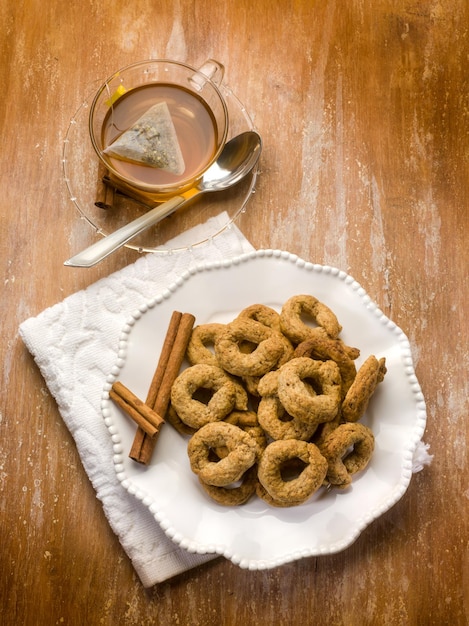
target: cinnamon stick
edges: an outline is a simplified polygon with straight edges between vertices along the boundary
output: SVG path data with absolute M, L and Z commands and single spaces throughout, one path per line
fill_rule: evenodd
M 112 189 L 114 194 L 118 193 L 142 204 L 150 208 L 157 202 L 156 198 L 150 194 L 131 187 L 125 183 L 114 178 L 108 174 L 103 177 L 102 182 L 108 189 Z
M 112 208 L 114 204 L 115 188 L 107 182 L 109 181 L 107 168 L 100 162 L 98 165 L 98 179 L 97 183 L 95 204 L 98 208 L 107 209 Z
M 180 311 L 174 311 L 171 316 L 156 369 L 155 371 L 147 393 L 146 404 L 154 408 L 156 401 L 171 355 L 182 319 L 183 315 Z
M 158 363 L 151 382 L 147 395 L 146 404 L 153 408 L 155 404 L 156 398 L 167 366 L 171 355 L 171 351 L 175 341 L 180 322 L 182 318 L 182 313 L 178 311 L 174 311 L 171 317 L 163 344 Z M 136 432 L 130 452 L 129 457 L 138 462 L 141 462 L 140 459 L 145 438 L 145 432 L 142 428 L 138 428 Z
M 118 380 L 113 385 L 109 393 L 111 399 L 123 410 L 144 430 L 147 435 L 153 437 L 158 433 L 159 429 L 165 421 Z
M 194 316 L 188 313 L 182 313 L 175 311 L 172 316 L 165 338 L 159 360 L 147 396 L 146 404 L 153 408 L 154 412 L 161 416 L 165 415 L 169 405 L 172 385 L 179 373 L 185 354 L 195 320 Z M 133 460 L 143 464 L 149 464 L 158 437 L 149 437 L 143 429 L 138 428 L 129 455 Z

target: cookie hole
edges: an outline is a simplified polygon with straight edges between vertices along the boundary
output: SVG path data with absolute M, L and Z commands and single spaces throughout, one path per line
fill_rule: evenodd
M 196 390 L 192 396 L 192 399 L 202 403 L 207 405 L 215 393 L 213 389 L 205 388 L 206 387 L 201 387 Z
M 248 410 L 257 413 L 260 401 L 260 397 L 255 396 L 250 394 L 248 397 Z
M 354 447 L 352 444 L 344 453 L 342 456 L 342 460 L 344 460 L 351 455 L 354 451 Z
M 239 351 L 243 354 L 249 354 L 253 353 L 256 349 L 258 345 L 256 343 L 244 340 L 243 340 L 238 343 L 238 345 Z
M 294 458 L 287 461 L 281 464 L 280 473 L 281 477 L 284 482 L 288 482 L 297 479 L 308 465 L 308 464 L 298 458 Z
M 278 415 L 278 419 L 280 422 L 287 423 L 292 421 L 294 419 L 293 418 L 287 411 L 283 410 L 282 410 L 280 414 Z
M 358 453 L 355 449 L 355 446 L 352 444 L 345 452 L 342 456 L 341 460 L 344 465 L 347 466 L 347 463 L 353 462 L 357 457 Z
M 203 343 L 204 348 L 213 354 L 215 354 L 215 350 L 214 343 L 213 341 L 208 341 Z
M 224 446 L 220 446 L 215 448 L 210 448 L 208 452 L 208 461 L 213 463 L 217 463 L 224 458 L 229 455 L 229 450 Z
M 305 377 L 302 381 L 307 393 L 312 396 L 321 395 L 323 392 L 320 384 L 315 380 L 313 378 Z
M 299 317 L 300 321 L 306 326 L 313 329 L 318 327 L 318 325 L 312 317 L 311 315 L 303 311 L 301 311 Z
M 243 478 L 242 478 L 237 481 L 224 486 L 224 489 L 228 489 L 228 490 L 232 489 L 236 489 L 242 486 L 243 482 Z

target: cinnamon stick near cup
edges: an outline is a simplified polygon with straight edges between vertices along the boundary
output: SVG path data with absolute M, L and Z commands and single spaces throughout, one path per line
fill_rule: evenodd
M 165 338 L 159 360 L 147 396 L 146 402 L 159 417 L 165 415 L 169 405 L 172 386 L 179 373 L 195 321 L 195 317 L 188 313 L 182 313 L 175 311 L 172 315 Z M 150 462 L 156 444 L 157 436 L 152 437 L 146 434 L 143 429 L 138 428 L 129 455 L 133 460 L 146 465 Z
M 102 180 L 103 184 L 113 191 L 114 194 L 119 194 L 150 208 L 154 206 L 152 198 L 150 194 L 140 191 L 136 188 L 131 187 L 122 181 L 120 181 L 116 178 L 110 176 L 109 172 L 106 172 Z
M 108 176 L 108 171 L 103 163 L 99 162 L 98 167 L 98 176 L 95 200 L 95 204 L 98 208 L 107 209 L 113 208 L 114 204 L 115 189 L 112 185 L 108 184 L 109 177 Z

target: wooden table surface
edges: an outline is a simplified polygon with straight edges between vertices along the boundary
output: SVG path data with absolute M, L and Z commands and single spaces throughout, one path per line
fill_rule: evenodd
M 0 439 L 1 548 L 0 553 L 0 624 L 14 624 L 153 624 L 210 625 L 214 624 L 417 625 L 467 625 L 469 616 L 468 374 L 467 309 L 469 154 L 469 3 L 465 0 L 265 0 L 228 2 L 173 0 L 49 2 L 6 0 L 1 5 L 1 166 L 2 368 Z M 17 334 L 21 321 L 134 261 L 138 253 L 126 248 L 90 270 L 63 267 L 64 260 L 96 239 L 71 206 L 61 174 L 61 147 L 70 119 L 90 86 L 126 64 L 151 57 L 170 57 L 198 65 L 211 56 L 225 63 L 227 81 L 250 112 L 265 142 L 257 193 L 237 224 L 256 248 L 281 248 L 318 263 L 336 266 L 351 274 L 410 338 L 417 375 L 427 403 L 428 421 L 424 437 L 434 462 L 412 478 L 408 491 L 392 509 L 371 524 L 348 550 L 329 556 L 304 559 L 272 570 L 247 572 L 222 557 L 145 591 L 109 525 L 82 466 L 72 438 L 32 358 Z

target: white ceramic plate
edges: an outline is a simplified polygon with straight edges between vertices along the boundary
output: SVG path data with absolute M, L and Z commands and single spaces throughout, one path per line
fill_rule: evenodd
M 103 416 L 113 440 L 117 476 L 127 490 L 144 502 L 170 538 L 188 551 L 223 555 L 243 568 L 266 569 L 303 557 L 328 554 L 343 550 L 355 540 L 364 528 L 394 505 L 404 494 L 411 479 L 413 453 L 424 432 L 426 421 L 425 403 L 414 370 L 409 342 L 403 332 L 379 310 L 356 281 L 345 273 L 334 268 L 312 264 L 286 252 L 266 250 L 214 265 L 204 266 L 189 272 L 141 310 L 136 311 L 123 329 L 119 349 L 119 359 L 105 383 L 102 405 Z M 157 362 L 170 317 L 174 310 L 194 313 L 197 324 L 230 321 L 245 307 L 254 303 L 264 303 L 278 310 L 289 297 L 301 293 L 312 294 L 333 309 L 343 327 L 341 336 L 345 342 L 361 349 L 358 365 L 370 354 L 386 358 L 387 372 L 384 382 L 379 386 L 362 421 L 372 428 L 376 439 L 374 456 L 366 470 L 355 476 L 351 488 L 344 492 L 320 490 L 308 503 L 292 508 L 272 508 L 256 497 L 243 506 L 227 508 L 216 504 L 203 493 L 190 469 L 186 451 L 187 441 L 168 425 L 163 427 L 151 464 L 145 467 L 127 458 L 136 431 L 134 425 L 108 398 L 109 388 L 117 378 L 144 400 Z

